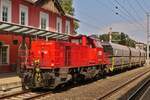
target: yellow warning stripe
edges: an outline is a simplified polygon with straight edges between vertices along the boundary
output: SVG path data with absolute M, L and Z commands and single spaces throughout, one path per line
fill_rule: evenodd
M 110 71 L 112 71 L 113 73 L 115 63 L 115 59 L 116 58 L 112 57 L 112 66 L 110 67 Z

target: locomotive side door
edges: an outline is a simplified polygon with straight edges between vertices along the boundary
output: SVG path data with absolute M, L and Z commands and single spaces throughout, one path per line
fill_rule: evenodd
M 64 59 L 65 63 L 65 66 L 69 66 L 71 62 L 71 56 L 70 52 L 71 54 L 71 50 L 70 46 L 65 46 L 65 61 Z

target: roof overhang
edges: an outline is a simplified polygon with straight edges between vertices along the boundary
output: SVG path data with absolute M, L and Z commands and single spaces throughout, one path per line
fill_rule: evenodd
M 34 3 L 38 1 L 39 0 L 24 0 L 27 1 L 34 4 Z
M 76 21 L 79 22 L 80 22 L 80 20 L 71 15 L 67 14 L 65 14 L 65 16 L 71 18 Z
M 11 32 L 19 35 L 23 35 L 34 36 L 32 37 L 36 36 L 46 38 L 56 39 L 63 40 L 68 40 L 68 38 L 72 35 L 69 35 L 65 33 L 61 33 L 53 32 L 45 30 L 44 30 L 37 28 L 29 26 L 25 26 L 12 23 L 11 23 L 0 21 L 0 32 L 2 31 L 7 32 Z

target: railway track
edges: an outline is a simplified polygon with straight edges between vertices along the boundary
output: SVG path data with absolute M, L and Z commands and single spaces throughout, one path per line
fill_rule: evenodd
M 136 80 L 140 78 L 146 74 L 150 72 L 150 70 L 147 71 L 142 73 L 138 75 L 130 80 L 129 80 L 121 85 L 112 90 L 107 92 L 107 93 L 102 96 L 98 97 L 97 100 L 103 100 L 107 99 L 112 96 L 112 95 L 116 93 L 123 88 Z M 131 98 L 136 98 L 134 97 L 138 95 L 140 90 L 144 88 L 145 88 L 146 83 L 147 84 L 150 84 L 150 80 L 147 80 L 138 90 L 129 97 L 129 100 L 135 100 Z
M 150 78 L 144 82 L 134 93 L 132 93 L 128 99 L 129 100 L 142 100 L 142 99 L 147 91 L 147 90 L 150 86 Z
M 1 97 L 0 96 L 0 100 L 31 100 L 40 98 L 45 96 L 48 95 L 52 94 L 53 93 L 49 91 L 47 92 L 39 92 L 25 91 L 22 91 L 9 95 Z

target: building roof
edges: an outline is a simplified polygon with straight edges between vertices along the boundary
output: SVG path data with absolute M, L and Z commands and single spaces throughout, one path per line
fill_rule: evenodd
M 56 7 L 61 14 L 65 15 L 65 13 L 60 4 L 58 0 L 25 0 L 36 5 L 41 6 L 50 1 L 53 1 L 55 6 L 56 6 Z
M 61 14 L 66 16 L 67 17 L 71 18 L 77 21 L 80 21 L 73 16 L 65 13 L 60 4 L 58 0 L 52 0 L 54 3 L 54 4 L 58 10 Z M 48 2 L 49 1 L 51 0 L 26 0 L 27 1 L 36 5 L 41 6 Z
M 75 21 L 80 22 L 80 20 L 79 20 L 73 16 L 68 14 L 65 14 L 65 16 L 66 16 L 75 20 Z

